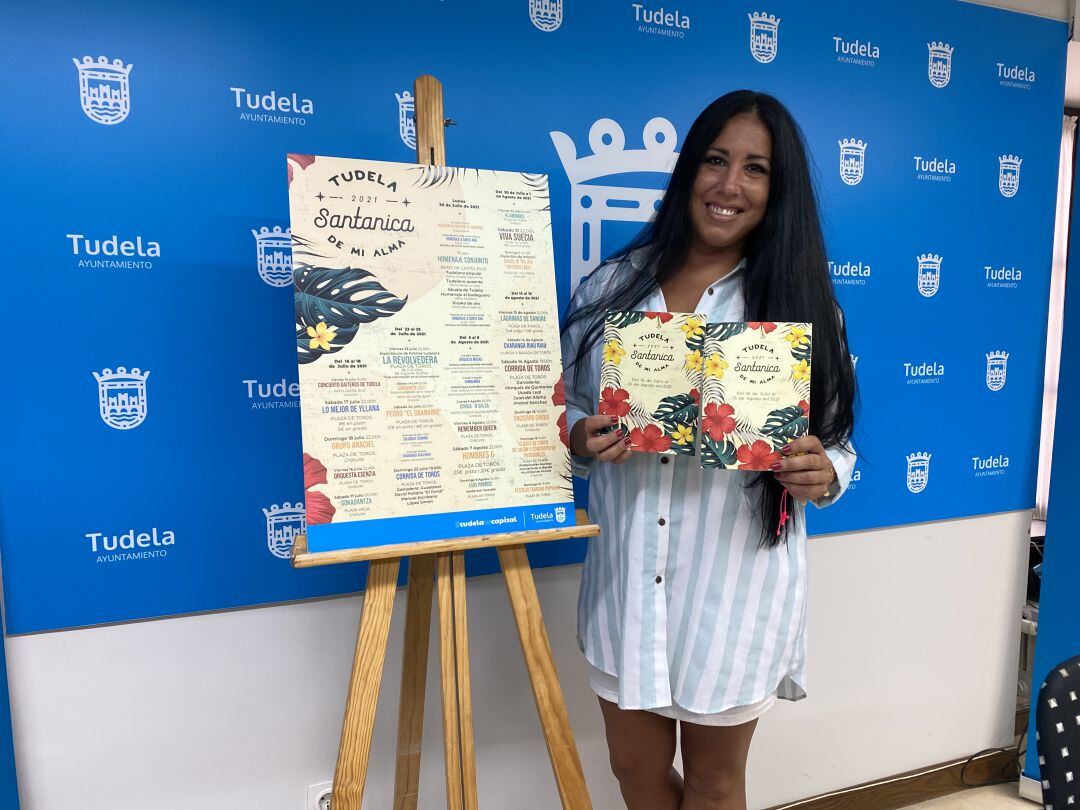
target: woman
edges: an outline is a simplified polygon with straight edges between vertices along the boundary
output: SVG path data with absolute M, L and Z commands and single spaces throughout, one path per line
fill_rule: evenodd
M 590 513 L 603 530 L 587 551 L 579 602 L 578 641 L 591 667 L 590 684 L 600 699 L 613 770 L 629 810 L 703 810 L 745 808 L 745 764 L 757 719 L 779 699 L 804 698 L 806 575 L 805 500 L 822 507 L 834 502 L 848 485 L 855 458 L 850 446 L 855 385 L 842 317 L 833 292 L 804 144 L 792 115 L 772 96 L 740 90 L 713 101 L 692 125 L 655 218 L 631 244 L 585 279 L 573 296 L 562 333 L 570 444 L 577 474 L 590 477 Z M 783 448 L 784 458 L 767 474 L 702 469 L 697 459 L 631 452 L 628 437 L 611 429 L 613 418 L 596 413 L 604 313 L 612 309 L 707 313 L 711 321 L 808 321 L 814 331 L 810 434 Z M 681 724 L 682 776 L 673 769 L 677 722 Z

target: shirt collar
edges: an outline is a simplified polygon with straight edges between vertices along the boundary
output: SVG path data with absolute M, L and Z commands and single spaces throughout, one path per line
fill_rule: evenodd
M 746 263 L 745 257 L 743 257 L 732 270 L 716 282 L 717 284 L 722 283 L 736 276 L 744 271 Z

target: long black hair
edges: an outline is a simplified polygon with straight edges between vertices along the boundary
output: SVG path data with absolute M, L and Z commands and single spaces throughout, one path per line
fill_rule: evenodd
M 663 198 L 653 218 L 631 242 L 607 260 L 619 263 L 618 281 L 596 300 L 576 307 L 573 299 L 562 331 L 581 321 L 586 326 L 572 362 L 577 376 L 590 349 L 602 336 L 604 315 L 608 309 L 633 309 L 684 266 L 694 233 L 689 208 L 693 184 L 708 149 L 733 116 L 746 113 L 756 116 L 772 135 L 769 197 L 764 217 L 744 243 L 745 268 L 741 278 L 746 320 L 811 322 L 813 326 L 810 431 L 827 447 L 848 442 L 853 428 L 856 387 L 843 318 L 830 279 L 820 221 L 803 135 L 791 114 L 774 96 L 740 89 L 720 97 L 703 110 L 689 130 Z M 791 520 L 777 533 L 784 488 L 770 472 L 755 475 L 746 486 L 757 490 L 763 548 L 785 541 Z M 635 251 L 642 259 L 629 260 Z

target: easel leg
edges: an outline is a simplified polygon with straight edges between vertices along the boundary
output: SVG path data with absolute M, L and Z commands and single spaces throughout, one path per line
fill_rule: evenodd
M 428 650 L 435 562 L 434 555 L 426 554 L 412 557 L 409 563 L 408 598 L 403 654 L 394 801 L 393 810 L 417 810 L 418 794 L 424 714 Z
M 592 810 L 579 757 L 572 733 L 565 703 L 554 664 L 549 641 L 543 621 L 531 568 L 523 545 L 499 547 L 498 552 L 515 620 L 555 778 L 564 810 Z
M 457 680 L 456 638 L 454 612 L 455 608 L 452 553 L 439 553 L 437 557 L 437 581 L 440 622 L 440 652 L 443 711 L 443 729 L 446 777 L 447 810 L 464 810 L 464 788 L 462 778 L 460 723 Z
M 464 552 L 455 552 L 452 556 L 453 588 L 456 659 L 456 676 L 459 724 L 459 735 L 461 743 L 461 760 L 464 810 L 476 810 L 478 805 L 474 740 L 472 718 L 471 687 L 466 596 L 465 557 Z
M 332 804 L 335 810 L 360 810 L 369 759 L 372 735 L 398 575 L 399 558 L 371 561 L 363 605 L 347 699 L 340 746 L 333 784 Z

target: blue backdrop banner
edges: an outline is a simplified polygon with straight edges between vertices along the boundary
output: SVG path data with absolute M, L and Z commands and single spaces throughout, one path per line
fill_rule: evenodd
M 1038 630 L 1032 674 L 1032 696 L 1024 774 L 1040 781 L 1040 772 L 1035 723 L 1038 693 L 1042 684 L 1055 667 L 1080 653 L 1080 628 L 1076 622 L 1080 612 L 1080 590 L 1076 587 L 1080 572 L 1080 545 L 1076 542 L 1073 526 L 1072 499 L 1080 486 L 1080 475 L 1073 464 L 1080 447 L 1077 435 L 1070 430 L 1071 404 L 1080 400 L 1080 353 L 1075 341 L 1067 339 L 1062 342 L 1056 412 L 1063 417 L 1055 428 L 1050 492 L 1039 600 Z M 1063 334 L 1069 336 L 1073 327 L 1080 327 L 1080 285 L 1075 280 L 1080 278 L 1080 250 L 1073 246 L 1069 252 L 1066 277 L 1071 275 L 1074 281 L 1066 284 Z M 1080 174 L 1074 173 L 1070 230 L 1070 238 L 1080 233 Z M 1069 713 L 1080 725 L 1080 708 Z
M 6 135 L 11 284 L 0 523 L 9 631 L 26 632 L 355 591 L 364 572 L 352 567 L 292 571 L 286 548 L 268 541 L 270 525 L 304 518 L 284 154 L 291 152 L 408 161 L 414 156 L 413 78 L 431 72 L 444 82 L 450 164 L 550 174 L 559 302 L 564 306 L 572 284 L 649 218 L 693 117 L 715 96 L 743 86 L 772 92 L 790 107 L 805 130 L 818 175 L 833 280 L 846 313 L 863 400 L 855 441 L 862 455 L 851 491 L 835 507 L 811 516 L 811 532 L 833 532 L 1032 507 L 1067 30 L 1063 23 L 958 2 L 864 3 L 528 0 L 346 4 L 43 2 L 10 7 L 0 37 L 0 86 L 7 101 Z M 583 540 L 534 548 L 538 566 L 581 560 Z M 471 558 L 473 572 L 493 569 L 492 553 Z

